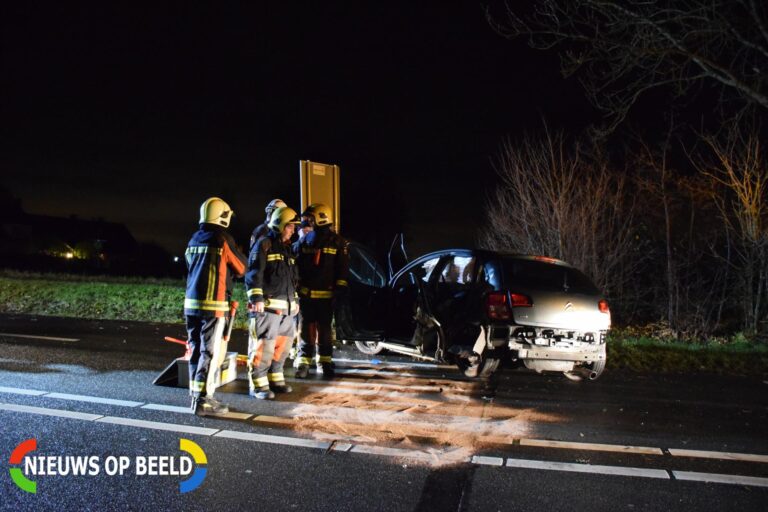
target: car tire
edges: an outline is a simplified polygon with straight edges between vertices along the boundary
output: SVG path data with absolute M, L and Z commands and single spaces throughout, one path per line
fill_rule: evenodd
M 501 360 L 498 358 L 483 358 L 479 365 L 479 370 L 477 366 L 470 365 L 466 359 L 460 358 L 456 362 L 459 369 L 466 377 L 483 379 L 489 377 L 498 370 Z
M 487 358 L 483 360 L 480 372 L 479 377 L 483 378 L 487 378 L 489 377 L 498 370 L 501 360 L 497 358 Z
M 359 351 L 367 355 L 375 355 L 381 353 L 383 350 L 383 348 L 379 342 L 369 342 L 355 341 L 355 345 Z

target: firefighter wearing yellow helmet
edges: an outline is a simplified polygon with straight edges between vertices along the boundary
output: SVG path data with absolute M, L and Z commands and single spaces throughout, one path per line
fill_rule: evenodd
M 316 203 L 309 206 L 302 214 L 314 229 L 294 245 L 294 251 L 297 255 L 297 262 L 300 283 L 299 294 L 302 313 L 301 338 L 298 352 L 296 378 L 306 378 L 315 357 L 316 347 L 319 354 L 318 361 L 325 379 L 332 379 L 335 373 L 332 355 L 333 349 L 331 331 L 333 311 L 332 298 L 346 292 L 349 267 L 348 244 L 341 236 L 330 229 L 333 223 L 332 210 L 326 204 Z
M 185 254 L 188 271 L 184 305 L 188 335 L 188 342 L 192 352 L 189 362 L 189 379 L 193 413 L 204 416 L 229 412 L 227 406 L 214 399 L 216 362 L 226 349 L 222 340 L 226 323 L 229 318 L 233 276 L 242 277 L 245 269 L 245 257 L 237 248 L 232 236 L 226 230 L 230 225 L 234 213 L 228 204 L 220 198 L 213 197 L 206 200 L 200 207 L 199 230 L 192 235 Z
M 278 198 L 271 200 L 265 208 L 266 217 L 265 221 L 254 229 L 251 236 L 249 247 L 253 247 L 257 240 L 266 234 L 269 229 L 269 223 L 273 212 L 278 208 L 287 206 L 285 202 Z
M 293 390 L 285 382 L 283 368 L 295 331 L 295 318 L 299 309 L 296 285 L 298 276 L 290 242 L 296 226 L 300 221 L 296 211 L 284 205 L 273 211 L 268 223 L 269 231 L 257 240 L 250 251 L 245 282 L 249 305 L 249 349 L 248 364 L 250 395 L 257 399 L 270 400 L 275 398 L 275 393 L 288 393 Z

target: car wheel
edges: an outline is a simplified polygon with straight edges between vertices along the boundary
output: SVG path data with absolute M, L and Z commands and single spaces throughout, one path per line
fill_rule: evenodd
M 489 378 L 499 367 L 501 360 L 497 358 L 484 358 L 477 364 L 472 364 L 465 358 L 459 358 L 456 362 L 459 369 L 466 377 L 475 378 Z
M 363 353 L 369 355 L 375 355 L 380 353 L 383 349 L 379 342 L 369 342 L 355 341 L 355 344 L 358 350 Z
M 501 360 L 497 358 L 487 358 L 483 360 L 481 369 L 479 375 L 481 378 L 485 378 L 489 377 L 498 370 Z

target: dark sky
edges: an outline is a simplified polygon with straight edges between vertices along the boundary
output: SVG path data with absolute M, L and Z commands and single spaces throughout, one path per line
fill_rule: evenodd
M 139 240 L 156 242 L 178 254 L 196 227 L 198 206 L 207 196 L 220 195 L 232 205 L 237 215 L 234 228 L 240 241 L 261 218 L 268 199 L 279 196 L 298 209 L 298 160 L 308 159 L 341 165 L 343 234 L 361 240 L 388 239 L 402 226 L 414 252 L 472 243 L 483 220 L 483 198 L 495 179 L 490 163 L 504 137 L 542 128 L 542 118 L 555 127 L 579 128 L 590 114 L 578 85 L 560 78 L 556 56 L 530 50 L 522 42 L 505 40 L 490 29 L 481 2 L 352 2 L 251 2 L 205 2 L 202 8 L 189 2 L 133 4 L 54 2 L 20 2 L 3 8 L 0 63 L 1 168 L 3 185 L 19 198 L 27 212 L 103 219 L 125 223 Z

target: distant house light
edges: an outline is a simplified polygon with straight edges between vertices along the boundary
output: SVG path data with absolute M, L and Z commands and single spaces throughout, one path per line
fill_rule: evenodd
M 72 259 L 74 257 L 74 253 L 70 251 L 65 253 L 64 256 L 67 259 Z
M 173 261 L 177 263 L 179 262 L 179 258 L 178 256 L 174 256 Z

